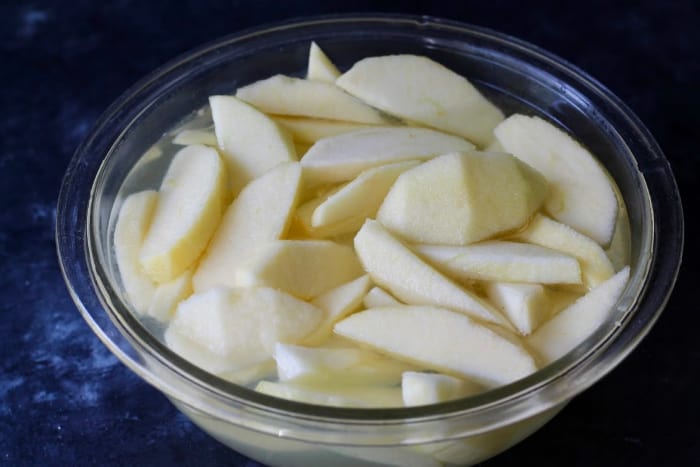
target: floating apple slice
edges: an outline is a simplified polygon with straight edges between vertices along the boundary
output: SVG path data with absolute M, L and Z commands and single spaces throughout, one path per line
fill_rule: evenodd
M 626 286 L 630 271 L 629 267 L 626 267 L 596 287 L 580 298 L 570 306 L 556 315 L 543 325 L 527 339 L 527 343 L 548 363 L 560 358 L 581 343 L 597 329 L 612 314 L 614 306 Z
M 543 322 L 550 317 L 551 304 L 547 292 L 541 284 L 530 284 L 506 282 L 489 282 L 485 286 L 488 297 L 503 313 L 515 327 L 521 335 L 529 335 Z
M 438 307 L 405 305 L 398 307 L 384 307 L 369 309 L 352 315 L 336 324 L 334 330 L 338 334 L 400 359 L 419 364 L 434 370 L 459 375 L 489 387 L 509 383 L 529 375 L 537 369 L 531 356 L 520 346 L 464 315 Z
M 435 373 L 415 372 L 405 372 L 402 376 L 401 384 L 403 400 L 405 406 L 416 406 L 433 404 L 469 396 L 481 392 L 485 389 L 480 385 L 460 378 L 456 378 L 452 376 Z
M 539 173 L 509 154 L 497 153 L 482 153 L 474 151 L 442 155 L 405 172 L 398 178 L 387 195 L 377 215 L 377 219 L 391 231 L 412 242 L 458 245 L 465 245 L 524 225 L 533 213 L 539 208 L 547 193 L 547 183 Z
M 162 322 L 168 322 L 172 317 L 179 302 L 187 298 L 192 292 L 192 270 L 189 269 L 176 278 L 168 282 L 158 285 L 154 293 L 146 314 Z
M 367 220 L 356 236 L 354 242 L 357 254 L 365 269 L 370 275 L 374 283 L 387 289 L 399 299 L 409 304 L 442 306 L 471 316 L 481 320 L 510 327 L 509 323 L 490 305 L 475 295 L 460 287 L 420 259 L 404 245 L 383 228 L 377 221 Z
M 226 211 L 219 226 L 199 264 L 193 279 L 195 292 L 202 292 L 216 285 L 235 286 L 235 269 L 252 257 L 257 250 L 270 241 L 281 239 L 290 224 L 291 214 L 298 199 L 301 180 L 301 168 L 298 162 L 282 163 L 247 185 Z
M 177 133 L 172 142 L 173 144 L 186 146 L 198 144 L 213 147 L 218 147 L 216 135 L 213 131 L 196 129 L 186 129 Z
M 266 115 L 250 105 L 232 96 L 211 96 L 209 100 L 219 147 L 228 167 L 231 189 L 235 195 L 249 182 L 281 163 L 298 160 L 292 139 L 279 125 Z
M 402 303 L 400 302 L 390 294 L 383 289 L 379 287 L 374 287 L 364 296 L 363 303 L 366 308 L 372 308 L 384 306 L 393 306 L 402 305 Z
M 363 271 L 353 248 L 325 240 L 280 240 L 266 244 L 245 264 L 240 266 L 235 273 L 235 283 L 240 287 L 265 286 L 282 290 L 302 299 L 311 299 L 331 289 L 362 275 Z
M 379 127 L 364 129 L 338 135 L 320 140 L 310 148 L 302 160 L 305 175 L 310 183 L 323 184 L 351 180 L 365 170 L 374 167 L 391 163 L 412 160 L 425 160 L 448 152 L 473 150 L 473 144 L 461 138 L 429 129 L 408 127 Z
M 323 51 L 316 43 L 312 41 L 309 51 L 307 74 L 307 79 L 312 80 L 317 80 L 332 83 L 340 76 L 340 72 Z
M 312 118 L 275 115 L 271 117 L 281 126 L 292 135 L 294 141 L 303 144 L 311 145 L 324 138 L 331 137 L 350 132 L 374 127 L 374 125 L 352 122 Z
M 145 237 L 140 252 L 140 263 L 150 278 L 156 282 L 161 283 L 171 280 L 181 274 L 192 265 L 204 250 L 220 221 L 228 195 L 226 170 L 216 150 L 205 146 L 195 145 L 183 148 L 176 154 L 167 171 L 160 188 L 159 197 L 148 232 Z
M 591 288 L 606 280 L 614 274 L 614 268 L 603 249 L 596 242 L 566 225 L 540 214 L 536 214 L 524 231 L 517 233 L 513 238 L 556 250 L 575 256 L 579 261 L 581 266 L 583 282 L 587 287 Z
M 391 55 L 387 56 L 365 58 L 354 64 L 352 68 L 337 79 L 337 85 L 371 105 L 392 115 L 462 136 L 484 147 L 493 139 L 493 128 L 503 120 L 503 113 L 483 96 L 468 80 L 429 58 L 415 55 Z
M 280 291 L 268 288 L 231 289 L 224 287 L 217 287 L 201 294 L 195 294 L 180 303 L 166 333 L 166 344 L 175 343 L 174 348 L 181 356 L 211 371 L 219 372 L 242 368 L 272 358 L 276 342 L 297 343 L 309 334 L 321 321 L 324 312 L 314 306 Z M 176 345 L 183 342 L 195 344 L 196 352 L 190 353 L 187 345 Z M 214 364 L 208 363 L 209 356 Z
M 305 385 L 290 383 L 276 383 L 262 380 L 256 387 L 256 391 L 279 398 L 312 404 L 341 407 L 378 408 L 399 407 L 403 405 L 400 388 L 395 388 L 375 386 L 354 386 L 346 387 L 327 385 Z
M 120 209 L 114 232 L 114 244 L 116 261 L 127 298 L 135 311 L 142 314 L 146 312 L 152 300 L 156 286 L 143 269 L 139 261 L 139 253 L 152 218 L 159 195 L 155 191 L 147 190 L 127 196 Z
M 317 118 L 373 124 L 382 124 L 386 122 L 379 112 L 341 89 L 333 83 L 295 78 L 282 75 L 276 75 L 237 89 L 236 97 L 251 104 L 263 112 L 280 115 L 303 116 Z
M 545 203 L 545 208 L 549 214 L 557 220 L 570 226 L 602 245 L 607 245 L 612 238 L 618 209 L 617 200 L 607 174 L 597 160 L 580 144 L 563 131 L 550 123 L 537 117 L 514 114 L 504 121 L 494 130 L 496 136 L 505 149 L 541 172 L 551 185 L 550 193 Z

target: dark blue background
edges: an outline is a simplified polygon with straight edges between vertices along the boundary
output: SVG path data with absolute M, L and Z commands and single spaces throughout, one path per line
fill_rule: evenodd
M 63 172 L 75 148 L 104 109 L 131 84 L 157 66 L 199 44 L 248 27 L 292 17 L 346 11 L 377 11 L 428 14 L 490 27 L 538 44 L 588 71 L 629 104 L 651 130 L 675 168 L 684 201 L 687 224 L 685 261 L 677 287 L 664 315 L 642 345 L 610 375 L 574 401 L 554 421 L 520 445 L 487 463 L 491 466 L 525 465 L 700 465 L 700 402 L 697 395 L 700 381 L 700 324 L 697 288 L 697 223 L 695 219 L 700 161 L 700 96 L 700 17 L 697 1 L 638 2 L 625 6 L 619 2 L 593 1 L 539 3 L 535 2 L 347 1 L 335 6 L 329 1 L 255 1 L 218 2 L 120 1 L 3 2 L 0 6 L 0 381 L 0 465 L 257 465 L 209 438 L 176 411 L 164 397 L 121 365 L 88 329 L 68 296 L 56 261 L 53 234 L 56 199 Z

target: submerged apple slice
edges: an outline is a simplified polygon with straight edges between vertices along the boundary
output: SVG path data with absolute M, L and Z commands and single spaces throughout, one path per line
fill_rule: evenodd
M 179 302 L 190 296 L 192 292 L 192 270 L 189 269 L 176 278 L 168 282 L 161 284 L 156 288 L 146 314 L 162 322 L 168 322 L 172 317 Z
M 436 62 L 426 57 L 411 55 L 390 55 L 386 56 L 366 58 L 355 63 L 352 68 L 337 79 L 337 85 L 371 105 L 393 115 L 462 136 L 482 146 L 487 145 L 493 138 L 492 133 L 497 124 L 503 120 L 503 113 L 483 96 L 467 79 Z
M 185 129 L 176 134 L 172 141 L 173 144 L 182 145 L 184 146 L 198 144 L 214 147 L 218 146 L 216 135 L 213 131 L 198 129 Z
M 272 396 L 311 404 L 344 407 L 377 408 L 398 407 L 403 406 L 400 388 L 373 386 L 347 386 L 299 384 L 289 383 L 276 383 L 262 380 L 256 387 L 256 391 Z
M 303 144 L 312 145 L 321 139 L 372 127 L 375 125 L 351 122 L 303 117 L 296 117 L 275 115 L 272 118 L 293 136 L 294 141 Z
M 469 396 L 481 392 L 485 389 L 480 385 L 460 378 L 456 378 L 452 376 L 435 373 L 413 372 L 405 372 L 402 376 L 402 380 L 401 384 L 403 400 L 405 406 L 416 406 L 433 404 Z
M 266 115 L 250 105 L 232 96 L 211 96 L 209 100 L 219 147 L 225 159 L 228 169 L 232 191 L 236 194 L 248 183 L 282 162 L 296 161 L 297 157 L 292 139 L 279 125 Z
M 302 160 L 305 176 L 310 183 L 330 183 L 351 180 L 365 170 L 385 164 L 410 160 L 425 160 L 448 152 L 473 150 L 473 144 L 461 138 L 429 129 L 408 127 L 380 127 L 359 130 L 320 140 L 310 148 Z
M 340 72 L 323 51 L 316 43 L 312 41 L 309 51 L 307 74 L 307 79 L 312 80 L 317 80 L 332 83 L 340 76 Z
M 423 261 L 382 227 L 377 221 L 367 220 L 356 236 L 354 242 L 357 254 L 365 269 L 370 275 L 375 283 L 387 289 L 398 298 L 406 303 L 418 305 L 434 305 L 449 308 L 485 321 L 506 326 L 510 326 L 502 316 L 486 302 L 450 280 Z
M 582 145 L 560 129 L 540 118 L 516 114 L 509 117 L 494 130 L 496 136 L 504 148 L 542 173 L 550 184 L 551 188 L 549 195 L 545 202 L 545 208 L 549 214 L 557 220 L 570 226 L 604 246 L 610 242 L 614 230 L 618 207 L 616 197 L 606 172 L 597 160 Z
M 543 325 L 527 339 L 528 344 L 548 363 L 560 358 L 581 343 L 597 329 L 610 315 L 614 311 L 613 307 L 623 292 L 629 278 L 630 268 L 626 267 L 609 279 L 594 288 L 567 308 L 560 312 Z
M 541 284 L 530 284 L 506 282 L 489 282 L 485 286 L 488 297 L 504 314 L 522 335 L 529 335 L 543 322 L 550 316 L 551 304 L 547 292 Z
M 159 194 L 159 200 L 154 212 L 151 224 L 140 251 L 140 263 L 151 279 L 158 283 L 167 282 L 181 274 L 192 265 L 204 250 L 219 223 L 228 197 L 226 169 L 216 150 L 205 146 L 195 145 L 183 148 L 175 156 L 168 169 L 162 182 Z
M 336 333 L 395 357 L 426 366 L 431 369 L 463 376 L 489 387 L 509 383 L 529 375 L 537 369 L 531 356 L 520 346 L 462 314 L 436 307 L 407 305 L 398 307 L 383 307 L 365 310 L 352 315 L 336 324 L 334 329 Z
M 497 153 L 483 153 L 474 151 L 446 154 L 426 162 L 401 174 L 387 195 L 377 215 L 377 219 L 391 231 L 412 242 L 454 245 L 465 245 L 524 225 L 533 213 L 539 208 L 547 193 L 547 183 L 539 173 L 509 154 Z
M 372 308 L 384 306 L 393 306 L 402 305 L 402 303 L 400 302 L 390 294 L 380 287 L 374 287 L 364 296 L 363 303 L 366 308 Z
M 247 185 L 228 208 L 199 265 L 193 278 L 194 290 L 199 293 L 217 285 L 235 286 L 235 270 L 253 256 L 257 250 L 268 242 L 280 239 L 285 233 L 289 225 L 292 212 L 297 202 L 301 180 L 301 168 L 298 162 L 282 163 Z
M 282 75 L 276 75 L 237 89 L 236 97 L 254 106 L 263 112 L 273 114 L 299 116 L 374 124 L 381 124 L 386 122 L 379 112 L 341 89 L 333 83 L 295 78 Z

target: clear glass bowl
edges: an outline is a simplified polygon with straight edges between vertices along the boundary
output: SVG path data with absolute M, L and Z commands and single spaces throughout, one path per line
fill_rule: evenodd
M 239 33 L 204 46 L 161 67 L 131 88 L 108 109 L 74 156 L 64 178 L 58 204 L 56 240 L 63 273 L 75 303 L 95 333 L 123 363 L 170 398 L 175 405 L 211 435 L 240 452 L 269 465 L 463 465 L 485 460 L 519 441 L 548 421 L 572 398 L 608 373 L 637 345 L 657 319 L 668 299 L 682 258 L 683 228 L 681 201 L 669 165 L 650 134 L 628 108 L 598 82 L 570 64 L 530 44 L 489 30 L 434 18 L 388 15 L 309 18 Z M 112 249 L 113 213 L 121 200 L 117 193 L 137 160 L 167 131 L 207 103 L 208 95 L 233 92 L 238 86 L 278 73 L 304 75 L 309 41 L 317 40 L 342 70 L 366 56 L 400 53 L 425 54 L 472 80 L 508 113 L 516 110 L 540 114 L 566 128 L 594 152 L 617 182 L 630 214 L 632 277 L 610 320 L 568 355 L 525 379 L 477 396 L 425 407 L 378 410 L 323 407 L 273 398 L 212 376 L 172 353 L 131 314 L 121 291 Z M 124 188 L 129 192 L 157 186 L 168 159 L 161 156 L 138 181 Z

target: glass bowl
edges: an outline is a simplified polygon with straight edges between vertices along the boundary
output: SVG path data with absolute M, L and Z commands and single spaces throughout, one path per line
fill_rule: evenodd
M 520 441 L 554 416 L 567 402 L 608 373 L 640 342 L 659 316 L 672 289 L 682 257 L 683 222 L 680 198 L 669 165 L 650 134 L 632 112 L 596 80 L 559 58 L 528 43 L 486 29 L 428 17 L 385 15 L 357 15 L 303 19 L 238 33 L 202 47 L 168 63 L 133 86 L 108 109 L 75 154 L 64 177 L 58 204 L 56 240 L 63 273 L 76 305 L 95 333 L 123 363 L 166 395 L 184 413 L 209 434 L 241 453 L 270 465 L 464 465 L 482 461 Z M 167 155 L 151 161 L 145 176 L 124 186 L 124 181 L 141 156 L 168 131 L 205 104 L 209 95 L 233 92 L 238 86 L 278 73 L 304 75 L 308 48 L 312 39 L 318 42 L 342 70 L 366 56 L 405 53 L 427 55 L 468 78 L 508 113 L 518 110 L 542 115 L 570 131 L 597 156 L 616 181 L 628 210 L 631 233 L 631 278 L 609 321 L 566 356 L 524 379 L 476 396 L 430 406 L 390 409 L 354 409 L 316 406 L 274 398 L 210 375 L 173 353 L 129 311 L 118 277 L 111 242 L 115 213 L 125 192 L 157 187 L 169 159 Z

